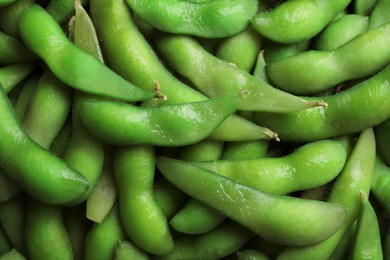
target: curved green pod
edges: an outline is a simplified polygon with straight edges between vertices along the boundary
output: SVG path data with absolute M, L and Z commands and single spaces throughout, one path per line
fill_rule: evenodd
M 75 11 L 75 7 L 74 0 L 50 0 L 46 8 L 47 12 L 59 23 L 65 22 L 65 21 L 71 17 Z M 85 4 L 90 0 L 79 0 L 79 3 L 84 4 Z
M 37 56 L 30 51 L 23 43 L 20 39 L 11 36 L 7 34 L 0 30 L 0 65 L 5 65 L 13 63 L 26 62 L 31 61 L 37 59 Z
M 350 0 L 329 1 L 315 0 L 292 0 L 286 1 L 269 11 L 259 13 L 252 18 L 251 23 L 258 32 L 268 38 L 276 42 L 285 43 L 294 43 L 309 39 L 317 34 L 339 13 L 352 1 Z
M 155 107 L 147 108 L 138 107 L 123 103 L 111 101 L 86 101 L 80 104 L 80 115 L 82 120 L 88 129 L 99 138 L 109 143 L 119 145 L 151 144 L 161 146 L 179 146 L 195 143 L 208 137 L 215 128 L 237 109 L 239 99 L 238 95 L 233 95 L 205 101 L 189 103 L 168 105 L 163 105 Z
M 268 63 L 266 67 L 267 74 L 271 82 L 282 89 L 290 93 L 299 94 L 312 94 L 329 88 L 335 86 L 348 80 L 364 78 L 378 72 L 386 66 L 390 61 L 390 51 L 388 47 L 390 43 L 389 35 L 390 33 L 390 22 L 377 28 L 361 34 L 345 44 L 334 50 L 326 51 L 320 51 L 312 50 L 298 54 L 292 57 L 274 62 Z
M 352 133 L 357 133 L 367 128 L 376 126 L 390 117 L 390 104 L 388 101 L 390 97 L 390 66 L 386 66 L 381 72 L 343 92 L 327 97 L 321 99 L 329 105 L 327 109 L 319 107 L 291 113 L 267 113 L 259 112 L 255 113 L 256 122 L 272 129 L 278 133 L 281 140 L 292 141 L 312 141 Z
M 82 196 L 88 188 L 89 184 L 84 176 L 70 167 L 62 160 L 55 156 L 32 140 L 23 129 L 5 93 L 1 88 L 0 95 L 1 121 L 0 134 L 3 140 L 0 146 L 0 162 L 5 173 L 25 192 L 38 200 L 51 204 L 64 204 L 72 202 Z M 14 156 L 18 154 L 21 156 Z
M 126 0 L 132 10 L 146 22 L 159 30 L 179 34 L 188 34 L 208 38 L 218 38 L 227 37 L 238 33 L 244 31 L 249 24 L 250 20 L 257 12 L 257 1 L 253 0 L 216 0 L 199 2 L 175 0 L 168 1 L 148 0 Z
M 119 241 L 115 249 L 113 259 L 116 260 L 124 260 L 133 259 L 142 260 L 146 260 L 150 259 L 148 254 L 131 243 L 130 241 L 125 240 L 123 241 Z
M 375 164 L 374 169 L 371 186 L 371 192 L 374 196 L 379 202 L 382 207 L 389 213 L 390 213 L 390 168 L 378 158 L 377 157 Z
M 0 83 L 4 89 L 6 93 L 9 93 L 13 89 L 32 72 L 35 67 L 35 63 L 28 62 L 30 63 L 18 63 L 12 64 L 2 67 L 0 67 Z
M 220 160 L 205 162 L 192 162 L 193 164 L 209 170 L 263 192 L 271 194 L 283 195 L 295 191 L 303 190 L 318 187 L 331 181 L 340 173 L 343 168 L 346 161 L 347 155 L 346 151 L 338 141 L 330 140 L 322 140 L 303 145 L 295 151 L 286 156 L 282 157 L 253 159 L 249 160 Z
M 170 104 L 192 102 L 207 100 L 206 96 L 180 81 L 163 65 L 150 44 L 142 35 L 134 23 L 130 8 L 123 0 L 119 1 L 109 0 L 91 0 L 90 5 L 90 13 L 108 65 L 121 76 L 148 91 L 153 91 L 157 82 L 160 87 L 162 93 L 167 96 L 166 100 L 158 100 L 160 104 Z M 215 140 L 228 141 L 243 141 L 276 138 L 276 134 L 268 129 L 263 128 L 236 115 L 232 115 L 217 128 L 213 132 L 210 137 Z M 128 39 L 132 39 L 130 43 Z
M 24 12 L 20 19 L 19 25 L 20 35 L 24 43 L 36 54 L 43 59 L 53 73 L 62 81 L 68 85 L 78 90 L 92 94 L 101 95 L 128 101 L 141 101 L 155 97 L 154 93 L 146 91 L 125 80 L 106 66 L 93 57 L 74 45 L 71 41 L 67 39 L 61 28 L 56 22 L 51 15 L 38 5 L 34 4 Z
M 373 29 L 379 27 L 384 24 L 390 22 L 390 14 L 389 16 L 390 9 L 390 5 L 389 1 L 385 0 L 378 0 L 374 6 L 374 7 L 370 15 L 368 26 L 368 29 Z
M 160 33 L 155 43 L 157 49 L 163 59 L 174 69 L 193 83 L 199 91 L 212 98 L 235 93 L 239 91 L 245 91 L 245 98 L 241 101 L 238 109 L 246 111 L 289 112 L 303 110 L 311 107 L 325 105 L 321 101 L 311 100 L 309 101 L 282 91 L 233 66 L 227 62 L 216 57 L 208 52 L 193 38 L 188 36 Z
M 2 31 L 9 35 L 14 37 L 18 37 L 19 33 L 18 22 L 21 15 L 24 11 L 25 10 L 33 4 L 35 3 L 35 0 L 18 0 L 12 4 L 5 7 L 0 8 L 0 27 Z
M 157 166 L 165 177 L 176 186 L 191 196 L 203 202 L 227 215 L 228 217 L 249 229 L 259 236 L 271 241 L 287 245 L 301 246 L 314 244 L 322 241 L 326 239 L 337 231 L 344 221 L 346 213 L 345 208 L 336 204 L 318 201 L 301 199 L 287 196 L 273 195 L 261 192 L 232 180 L 190 163 L 165 157 L 157 157 Z
M 6 6 L 11 4 L 15 2 L 17 0 L 0 0 L 0 7 Z

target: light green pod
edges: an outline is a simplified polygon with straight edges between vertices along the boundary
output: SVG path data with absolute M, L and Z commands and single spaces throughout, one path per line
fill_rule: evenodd
M 126 260 L 133 259 L 142 260 L 146 260 L 150 259 L 147 253 L 138 248 L 129 241 L 119 241 L 115 249 L 114 254 L 113 260 Z
M 0 82 L 6 93 L 8 93 L 19 83 L 24 79 L 31 73 L 34 68 L 36 64 L 34 63 L 17 63 L 9 65 L 0 68 Z
M 390 168 L 378 158 L 377 158 L 375 162 L 375 164 L 372 181 L 371 186 L 371 192 L 378 201 L 382 207 L 386 210 L 387 213 L 390 213 Z
M 25 46 L 21 40 L 15 37 L 13 37 L 5 33 L 0 30 L 0 65 L 5 65 L 15 63 L 31 61 L 37 58 L 36 57 L 26 46 Z
M 0 8 L 0 28 L 7 34 L 14 37 L 18 37 L 19 33 L 18 22 L 21 15 L 24 11 L 25 10 L 34 3 L 35 3 L 35 0 L 19 0 L 8 6 L 6 7 Z
M 0 256 L 0 260 L 26 260 L 25 256 L 15 249 L 13 247 L 13 249 L 5 253 Z
M 261 252 L 254 249 L 245 249 L 245 250 L 237 252 L 237 260 L 270 260 L 270 258 L 268 256 Z
M 318 243 L 326 239 L 337 231 L 344 221 L 346 212 L 344 208 L 337 204 L 312 200 L 308 200 L 292 197 L 268 194 L 254 189 L 195 165 L 191 163 L 164 157 L 157 157 L 157 166 L 165 177 L 171 182 L 189 195 L 215 208 L 226 215 L 233 220 L 246 227 L 256 234 L 269 240 L 281 244 L 299 246 L 310 245 Z
M 375 5 L 370 15 L 368 26 L 368 29 L 374 29 L 386 23 L 390 22 L 390 14 L 389 16 L 390 8 L 390 2 L 387 0 L 378 0 Z M 366 1 L 370 2 L 367 0 L 366 0 Z
M 309 143 L 299 148 L 287 156 L 275 158 L 264 158 L 248 160 L 221 160 L 206 162 L 192 162 L 196 165 L 207 169 L 258 190 L 266 193 L 282 195 L 295 191 L 304 190 L 317 187 L 327 183 L 334 179 L 342 170 L 346 161 L 347 155 L 346 151 L 342 145 L 337 141 L 331 140 L 323 140 Z

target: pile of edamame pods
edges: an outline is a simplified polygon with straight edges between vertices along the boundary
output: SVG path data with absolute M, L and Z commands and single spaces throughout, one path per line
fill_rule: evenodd
M 390 0 L 169 0 L 0 0 L 0 260 L 15 259 L 84 259 L 88 260 L 129 259 L 277 259 L 296 260 L 390 259 Z

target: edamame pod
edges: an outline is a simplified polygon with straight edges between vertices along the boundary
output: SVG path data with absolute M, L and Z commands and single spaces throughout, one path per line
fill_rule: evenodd
M 284 157 L 270 158 L 265 158 L 246 160 L 220 160 L 205 162 L 192 162 L 193 164 L 209 170 L 226 177 L 263 192 L 272 194 L 283 195 L 295 191 L 304 190 L 317 187 L 327 183 L 334 179 L 342 170 L 346 161 L 347 155 L 346 151 L 338 141 L 330 140 L 322 140 L 303 145 L 295 151 Z
M 195 39 L 188 36 L 160 33 L 158 39 L 155 44 L 163 59 L 180 74 L 188 79 L 203 93 L 211 98 L 237 93 L 239 91 L 245 91 L 245 98 L 241 101 L 238 109 L 246 111 L 289 112 L 303 110 L 315 106 L 327 105 L 315 100 L 308 101 L 292 95 L 275 88 L 228 63 L 214 56 L 205 50 Z
M 9 5 L 10 4 L 11 4 L 17 0 L 0 0 L 0 7 Z
M 351 88 L 340 93 L 327 97 L 321 99 L 329 105 L 327 109 L 319 107 L 291 113 L 267 113 L 259 112 L 255 113 L 256 122 L 261 125 L 264 125 L 278 132 L 280 139 L 288 141 L 312 141 L 346 134 L 357 133 L 371 127 L 376 126 L 390 117 L 390 103 L 386 101 L 390 99 L 390 66 L 388 66 L 380 72 L 370 78 Z
M 25 192 L 38 200 L 51 204 L 64 204 L 72 202 L 82 196 L 88 188 L 89 184 L 84 176 L 68 166 L 64 161 L 55 156 L 32 140 L 25 132 L 16 116 L 12 107 L 2 87 L 0 93 L 0 109 L 2 112 L 0 118 L 1 125 L 0 135 L 3 141 L 0 145 L 0 160 L 2 168 L 9 177 Z
M 284 196 L 267 194 L 243 185 L 237 182 L 190 163 L 165 157 L 157 157 L 157 166 L 165 177 L 171 182 L 189 195 L 217 209 L 242 225 L 248 228 L 256 234 L 267 239 L 281 244 L 301 246 L 314 244 L 324 240 L 336 232 L 344 221 L 346 212 L 344 208 L 336 204 Z
M 237 95 L 233 95 L 205 101 L 181 104 L 163 105 L 157 107 L 145 108 L 133 106 L 125 103 L 110 101 L 86 101 L 80 104 L 80 115 L 82 120 L 88 129 L 99 138 L 109 143 L 119 145 L 124 145 L 149 144 L 161 146 L 178 146 L 192 144 L 204 139 L 209 136 L 211 132 L 236 110 L 239 98 Z
M 362 15 L 369 15 L 375 6 L 377 4 L 378 0 L 356 0 L 354 1 L 353 2 L 353 9 L 354 13 Z
M 390 43 L 390 39 L 388 36 L 390 33 L 390 22 L 375 29 L 366 32 L 359 35 L 350 41 L 336 49 L 331 51 L 318 51 L 312 50 L 298 54 L 292 57 L 267 64 L 266 70 L 268 76 L 272 82 L 282 89 L 290 93 L 297 94 L 310 94 L 324 90 L 348 80 L 363 78 L 378 72 L 386 66 L 390 61 L 390 51 L 388 47 Z
M 44 60 L 52 72 L 62 81 L 68 85 L 78 90 L 92 94 L 101 95 L 128 101 L 140 101 L 152 98 L 155 94 L 145 91 L 125 80 L 117 74 L 93 57 L 77 47 L 67 39 L 61 28 L 50 15 L 43 8 L 36 4 L 34 4 L 24 12 L 20 19 L 19 25 L 20 35 L 25 44 L 35 53 Z
M 257 13 L 257 1 L 253 0 L 216 0 L 199 2 L 175 0 L 162 2 L 157 0 L 140 1 L 134 0 L 126 0 L 132 10 L 150 25 L 163 31 L 180 34 L 189 34 L 207 38 L 219 38 L 231 36 L 245 30 L 249 23 L 251 18 Z
M 352 1 L 350 0 L 329 1 L 313 0 L 303 0 L 299 1 L 291 0 L 282 3 L 272 10 L 265 12 L 261 12 L 253 17 L 251 23 L 258 32 L 268 38 L 276 42 L 285 43 L 296 43 L 313 37 L 319 32 L 339 13 Z
M 18 0 L 12 4 L 5 7 L 0 8 L 0 28 L 7 34 L 14 37 L 18 37 L 19 35 L 19 30 L 18 25 L 19 19 L 22 13 L 30 6 L 35 3 L 35 0 Z
M 65 21 L 70 18 L 70 16 L 74 13 L 75 9 L 74 1 L 72 0 L 51 0 L 48 4 L 46 8 L 47 12 L 59 23 L 61 23 Z M 80 0 L 81 4 L 85 4 L 89 1 L 87 0 Z
M 21 82 L 23 80 L 31 73 L 35 66 L 35 63 L 17 63 L 9 65 L 0 68 L 0 83 L 4 89 L 6 93 L 8 93 L 17 86 L 17 84 Z
M 390 5 L 389 1 L 385 0 L 378 0 L 375 5 L 370 15 L 368 26 L 369 29 L 373 29 L 379 27 L 384 24 L 390 22 L 390 17 L 389 13 L 390 9 Z
M 0 31 L 0 65 L 3 65 L 15 63 L 32 61 L 32 60 L 36 59 L 36 55 L 35 55 L 18 39 L 14 37 L 8 35 L 2 31 Z
M 377 158 L 375 162 L 375 164 L 372 181 L 371 187 L 371 191 L 372 193 L 379 202 L 382 207 L 389 213 L 390 213 L 390 168 L 378 158 Z
M 146 260 L 150 259 L 147 253 L 138 248 L 129 241 L 119 241 L 117 246 L 116 246 L 113 259 L 116 260 L 124 260 L 133 259 L 142 260 Z

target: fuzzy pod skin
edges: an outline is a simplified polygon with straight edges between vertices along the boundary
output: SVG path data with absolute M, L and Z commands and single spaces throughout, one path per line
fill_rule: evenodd
M 338 141 L 330 140 L 322 140 L 315 142 L 309 143 L 299 148 L 287 156 L 274 158 L 264 158 L 248 160 L 221 160 L 206 162 L 192 162 L 196 165 L 208 169 L 221 175 L 263 192 L 272 194 L 283 195 L 296 191 L 318 187 L 331 181 L 340 173 L 346 161 L 347 157 L 346 151 Z
M 296 43 L 311 38 L 319 32 L 352 1 L 350 0 L 331 1 L 311 0 L 295 1 L 288 1 L 283 3 L 270 11 L 261 12 L 252 18 L 251 23 L 258 32 L 268 38 L 276 42 L 285 43 Z
M 162 31 L 180 34 L 188 34 L 206 38 L 221 38 L 231 36 L 245 30 L 249 23 L 251 18 L 257 13 L 257 1 L 251 0 L 217 0 L 200 2 L 175 0 L 167 1 L 150 0 L 146 1 L 132 0 L 126 0 L 132 10 L 150 25 Z
M 171 74 L 161 62 L 150 45 L 145 39 L 134 23 L 131 11 L 129 7 L 124 1 L 104 0 L 90 0 L 91 17 L 96 29 L 108 65 L 121 76 L 148 91 L 153 91 L 157 81 L 160 86 L 162 93 L 167 96 L 167 100 L 158 100 L 158 104 L 170 104 L 203 101 L 208 99 L 205 95 L 183 83 Z M 215 140 L 226 141 L 243 141 L 263 139 L 272 139 L 276 137 L 275 133 L 267 129 L 260 127 L 255 124 L 235 115 L 232 115 L 214 130 L 210 137 Z M 132 39 L 131 43 L 127 39 Z
M 34 4 L 25 11 L 20 19 L 19 25 L 20 35 L 24 43 L 38 56 L 43 59 L 50 69 L 61 81 L 74 88 L 87 93 L 106 96 L 128 101 L 143 101 L 154 97 L 153 92 L 148 92 L 132 84 L 121 77 L 99 61 L 76 46 L 67 38 L 61 28 L 50 14 L 37 4 Z
M 165 177 L 171 182 L 189 195 L 203 202 L 227 215 L 228 217 L 246 227 L 259 236 L 271 241 L 286 245 L 290 245 L 301 246 L 315 244 L 324 240 L 336 232 L 344 221 L 346 212 L 344 208 L 336 204 L 318 201 L 302 199 L 284 196 L 267 194 L 243 185 L 237 182 L 190 163 L 164 157 L 157 157 L 157 166 Z
M 80 106 L 80 111 L 81 119 L 89 130 L 99 138 L 109 143 L 119 145 L 126 145 L 149 144 L 161 146 L 180 146 L 195 143 L 208 137 L 215 128 L 237 109 L 239 97 L 237 96 L 227 96 L 216 99 L 198 102 L 168 105 L 164 105 L 148 108 L 142 108 L 123 103 L 111 101 L 85 101 Z
M 327 97 L 322 97 L 322 100 L 328 104 L 327 109 L 319 107 L 291 113 L 270 113 L 258 112 L 254 114 L 258 124 L 271 128 L 278 133 L 281 140 L 292 141 L 306 142 L 347 134 L 356 133 L 377 125 L 381 123 L 390 117 L 390 103 L 386 101 L 390 98 L 390 66 L 386 66 L 381 72 L 343 92 Z
M 312 94 L 335 86 L 348 80 L 358 79 L 373 75 L 384 68 L 390 61 L 390 51 L 388 47 L 390 40 L 388 36 L 390 32 L 390 22 L 375 29 L 364 32 L 345 44 L 334 50 L 326 51 L 320 51 L 312 50 L 306 51 L 292 57 L 267 64 L 266 69 L 268 76 L 272 82 L 285 91 L 296 94 L 303 95 Z

